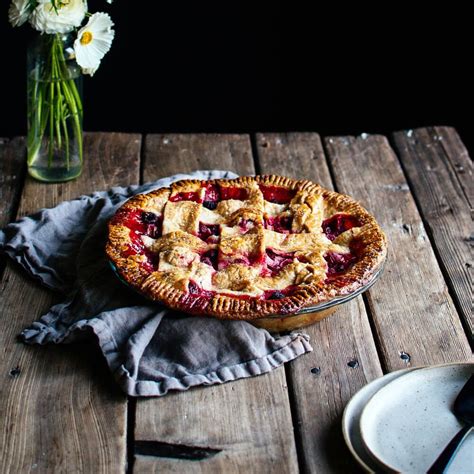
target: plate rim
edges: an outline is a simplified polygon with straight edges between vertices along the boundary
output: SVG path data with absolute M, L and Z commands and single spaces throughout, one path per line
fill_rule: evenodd
M 401 472 L 381 459 L 369 448 L 363 435 L 362 422 L 365 412 L 367 417 L 367 411 L 369 403 L 378 395 L 383 391 L 388 392 L 391 384 L 397 382 L 406 375 L 410 375 L 413 371 L 409 371 L 401 377 L 396 378 L 376 392 L 367 402 L 364 406 L 359 422 L 362 442 L 367 452 L 376 463 L 391 473 L 397 473 Z M 447 367 L 473 367 L 473 374 L 474 372 L 474 362 L 465 361 L 463 362 L 447 363 L 429 366 L 418 367 L 420 368 L 417 372 L 422 372 L 434 370 Z
M 381 380 L 390 375 L 395 374 L 399 374 L 399 377 L 397 377 L 381 387 L 372 395 L 368 399 L 364 404 L 362 409 L 361 414 L 366 405 L 373 395 L 393 381 L 403 376 L 412 371 L 420 369 L 424 367 L 407 367 L 409 368 L 399 369 L 385 374 L 372 380 L 368 383 L 360 388 L 356 393 L 354 393 L 347 403 L 344 409 L 341 422 L 344 441 L 349 450 L 355 459 L 361 466 L 365 470 L 370 473 L 376 473 L 371 467 L 367 465 L 354 448 L 350 434 L 348 430 L 346 430 L 346 423 L 349 416 L 348 413 L 351 403 L 353 403 L 356 397 L 364 390 L 365 390 L 374 383 Z

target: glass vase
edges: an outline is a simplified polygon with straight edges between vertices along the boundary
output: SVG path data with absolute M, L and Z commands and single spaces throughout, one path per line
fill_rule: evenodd
M 72 49 L 73 39 L 72 35 L 44 34 L 38 35 L 28 48 L 27 61 L 27 115 L 28 119 L 27 140 L 27 158 L 29 174 L 36 179 L 47 182 L 61 182 L 74 179 L 81 174 L 83 165 L 83 118 L 82 95 L 82 73 L 74 58 Z

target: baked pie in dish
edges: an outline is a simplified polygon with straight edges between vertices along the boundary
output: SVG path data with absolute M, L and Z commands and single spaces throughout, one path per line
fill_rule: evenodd
M 352 293 L 364 286 L 380 268 L 386 254 L 386 238 L 373 216 L 350 197 L 323 188 L 307 180 L 296 180 L 273 175 L 209 181 L 189 180 L 175 182 L 171 186 L 133 197 L 119 209 L 109 223 L 109 238 L 106 251 L 120 277 L 141 293 L 172 308 L 190 313 L 228 319 L 253 320 L 270 316 L 296 313 L 300 309 Z

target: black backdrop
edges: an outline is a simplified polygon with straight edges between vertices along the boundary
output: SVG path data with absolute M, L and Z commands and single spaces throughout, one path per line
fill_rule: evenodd
M 381 8 L 353 6 L 332 2 L 332 7 L 303 8 L 294 2 L 194 2 L 177 0 L 170 2 L 115 0 L 111 7 L 103 0 L 89 0 L 89 11 L 108 11 L 116 24 L 116 39 L 97 74 L 85 80 L 85 129 L 148 132 L 225 132 L 312 130 L 325 134 L 374 133 L 433 124 L 457 126 L 465 143 L 471 148 L 473 141 L 468 114 L 472 107 L 472 46 L 470 14 L 453 6 L 435 7 L 433 3 L 417 10 L 401 3 Z M 6 21 L 8 4 L 5 0 L 0 7 L 0 43 L 2 47 L 2 113 L 0 117 L 0 137 L 25 133 L 25 47 L 32 34 L 27 26 L 13 30 Z

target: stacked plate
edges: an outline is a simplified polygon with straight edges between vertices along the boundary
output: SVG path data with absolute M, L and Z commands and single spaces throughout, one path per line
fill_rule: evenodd
M 345 441 L 354 457 L 367 472 L 388 472 L 421 473 L 426 472 L 453 437 L 463 426 L 452 412 L 453 403 L 463 386 L 474 372 L 474 363 L 461 363 L 402 370 L 388 374 L 371 382 L 354 395 L 344 410 L 342 425 Z M 474 433 L 471 432 L 449 467 L 447 473 L 474 473 Z

